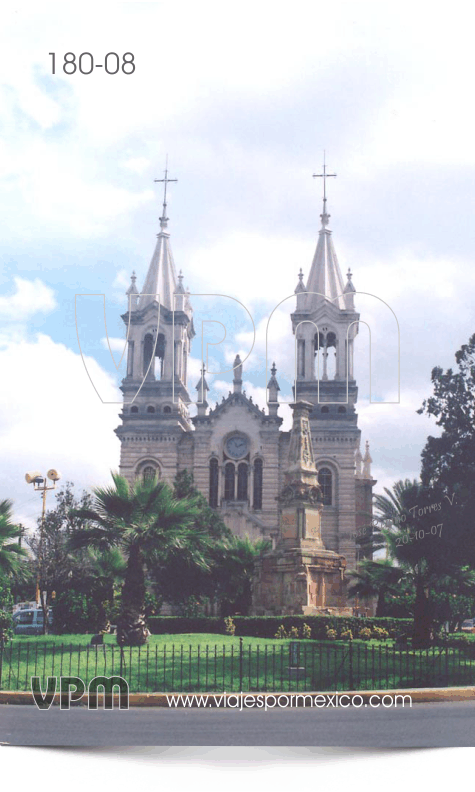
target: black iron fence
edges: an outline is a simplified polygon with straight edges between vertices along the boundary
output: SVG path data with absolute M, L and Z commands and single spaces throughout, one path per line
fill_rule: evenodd
M 79 676 L 87 686 L 95 676 L 121 675 L 128 681 L 130 692 L 283 691 L 324 691 L 466 686 L 475 685 L 475 653 L 472 647 L 434 647 L 422 650 L 400 650 L 393 646 L 357 643 L 335 644 L 299 641 L 260 645 L 237 637 L 232 644 L 150 644 L 143 647 L 122 649 L 113 643 L 96 646 L 57 642 L 13 640 L 0 647 L 0 690 L 31 690 L 31 676 L 39 677 L 42 687 L 46 687 L 48 677 Z

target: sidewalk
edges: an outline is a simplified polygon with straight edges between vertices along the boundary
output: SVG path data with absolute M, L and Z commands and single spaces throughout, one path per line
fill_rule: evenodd
M 338 697 L 360 695 L 366 704 L 372 695 L 411 696 L 413 703 L 444 702 L 468 701 L 475 700 L 475 687 L 446 688 L 430 688 L 357 691 L 338 691 Z M 176 709 L 169 706 L 168 700 L 175 696 L 225 696 L 222 692 L 217 691 L 212 693 L 199 692 L 193 693 L 130 693 L 129 698 L 129 707 L 162 707 Z M 35 705 L 31 691 L 0 691 L 0 704 L 23 705 Z M 293 691 L 292 695 L 305 696 L 332 695 L 334 691 Z M 256 691 L 248 692 L 244 691 L 240 693 L 226 693 L 226 699 L 230 696 L 239 698 L 249 695 L 257 695 Z M 262 692 L 258 695 L 275 697 L 291 695 L 285 691 L 279 692 Z M 71 707 L 88 705 L 88 693 L 77 703 L 71 702 Z M 53 705 L 59 705 L 59 694 L 54 697 Z M 99 704 L 103 698 L 99 696 Z M 299 706 L 303 706 L 303 702 L 299 702 Z M 224 706 L 224 697 L 222 707 Z

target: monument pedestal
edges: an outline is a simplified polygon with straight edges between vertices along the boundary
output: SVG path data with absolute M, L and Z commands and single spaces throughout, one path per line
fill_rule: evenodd
M 346 604 L 346 586 L 344 575 L 346 564 L 345 559 L 336 553 L 325 550 L 305 550 L 301 547 L 289 548 L 279 547 L 264 556 L 256 565 L 253 583 L 252 615 L 309 615 L 328 614 L 351 615 L 352 611 Z
M 289 452 L 289 462 L 285 477 L 285 482 L 280 497 L 280 524 L 279 538 L 276 548 L 261 558 L 256 564 L 253 584 L 252 615 L 310 615 L 322 613 L 350 615 L 352 611 L 346 604 L 346 585 L 344 577 L 346 562 L 343 556 L 325 549 L 321 536 L 321 492 L 314 460 L 308 416 L 312 405 L 306 402 L 299 402 L 292 405 L 294 413 Z

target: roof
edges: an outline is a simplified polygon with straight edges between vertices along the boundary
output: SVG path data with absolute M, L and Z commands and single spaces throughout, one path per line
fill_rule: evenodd
M 170 235 L 167 229 L 166 205 L 164 205 L 163 215 L 160 219 L 160 228 L 154 253 L 151 260 L 139 301 L 138 307 L 141 311 L 150 304 L 156 301 L 171 311 L 174 309 L 173 296 L 177 291 L 177 278 L 170 243 Z
M 332 238 L 332 233 L 327 227 L 330 215 L 326 213 L 325 205 L 321 216 L 322 225 L 306 288 L 307 292 L 316 292 L 342 310 L 346 309 L 344 294 L 344 284 Z M 307 309 L 323 298 L 315 295 L 308 295 Z

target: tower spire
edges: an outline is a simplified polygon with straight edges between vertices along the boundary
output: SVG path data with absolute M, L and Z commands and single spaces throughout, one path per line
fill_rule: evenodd
M 327 173 L 326 168 L 326 153 L 324 150 L 323 172 L 319 174 L 313 174 L 313 178 L 317 178 L 321 177 L 323 180 L 323 211 L 320 216 L 322 221 L 322 227 L 325 228 L 328 224 L 330 216 L 327 212 L 326 207 L 327 200 L 326 193 L 326 179 L 328 178 L 335 177 L 336 179 L 337 173 Z
M 157 183 L 164 183 L 164 192 L 163 203 L 162 216 L 159 218 L 160 222 L 160 228 L 163 230 L 167 228 L 167 223 L 168 219 L 167 214 L 167 187 L 168 183 L 173 182 L 177 183 L 178 179 L 169 179 L 168 176 L 168 153 L 166 156 L 166 166 L 164 172 L 164 179 L 155 179 L 154 182 Z
M 170 243 L 169 234 L 167 226 L 167 183 L 179 181 L 168 177 L 168 155 L 163 179 L 154 179 L 155 182 L 164 184 L 163 210 L 160 219 L 160 231 L 157 235 L 157 243 L 147 274 L 139 302 L 139 307 L 142 311 L 146 306 L 154 302 L 158 302 L 172 312 L 174 308 L 174 295 L 177 291 L 177 278 Z M 177 292 L 182 292 L 180 287 Z
M 196 389 L 198 393 L 197 400 L 198 411 L 198 415 L 205 415 L 208 405 L 207 398 L 207 394 L 209 391 L 209 387 L 206 380 L 205 375 L 206 370 L 204 361 L 203 360 L 201 370 L 200 374 L 201 374 L 200 378 L 196 386 Z
M 326 182 L 327 178 L 336 177 L 336 173 L 328 173 L 324 154 L 324 161 L 322 173 L 313 174 L 314 178 L 322 178 L 324 187 L 323 192 L 323 211 L 321 216 L 322 226 L 319 232 L 319 239 L 307 282 L 307 292 L 313 292 L 323 296 L 339 309 L 346 310 L 346 305 L 343 293 L 344 285 L 342 276 L 332 239 L 331 231 L 327 228 L 330 216 L 327 211 L 327 205 Z M 311 294 L 308 299 L 308 307 L 321 301 L 321 297 Z
M 137 306 L 137 301 L 139 293 L 136 284 L 136 275 L 134 270 L 131 276 L 131 284 L 127 290 L 126 294 L 129 299 L 129 306 L 131 310 L 135 310 Z

